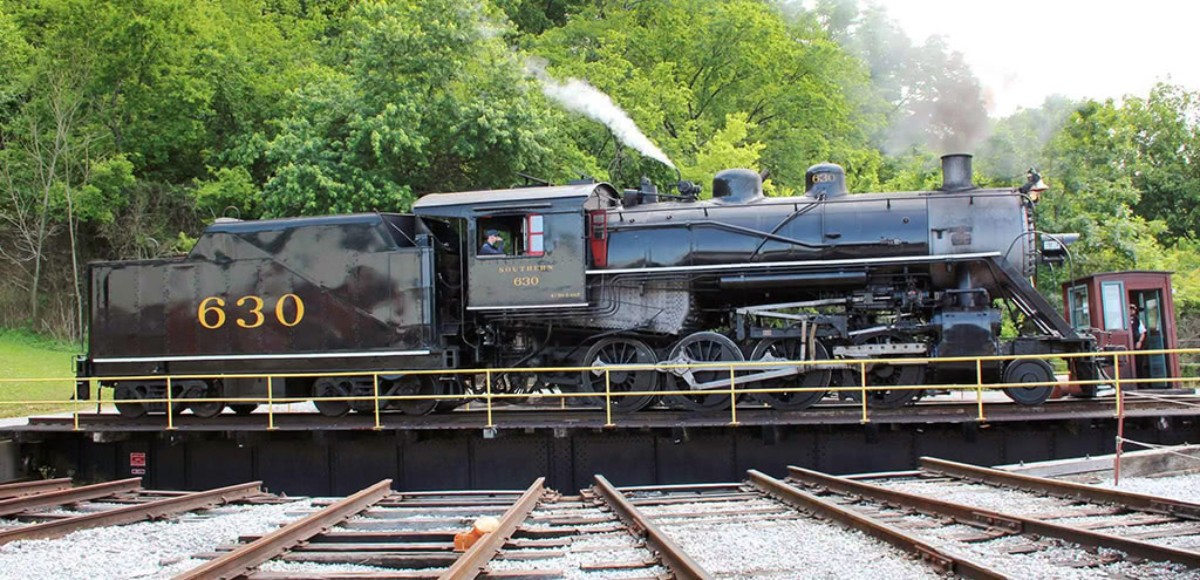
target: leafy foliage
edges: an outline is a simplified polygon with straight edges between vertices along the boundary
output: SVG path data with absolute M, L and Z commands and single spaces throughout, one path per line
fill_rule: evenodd
M 490 27 L 495 15 L 444 0 L 410 4 L 363 4 L 350 11 L 346 42 L 338 50 L 337 64 L 314 70 L 311 79 L 292 95 L 293 111 L 279 122 L 280 132 L 268 145 L 268 157 L 277 169 L 265 186 L 264 211 L 270 215 L 405 209 L 419 192 L 471 189 L 515 182 L 517 172 L 548 169 L 556 145 L 568 145 L 555 134 L 555 116 L 525 78 L 521 63 Z
M 743 118 L 756 129 L 749 139 L 763 144 L 760 163 L 781 181 L 802 182 L 804 170 L 816 160 L 830 159 L 846 164 L 851 177 L 860 175 L 856 154 L 866 151 L 870 117 L 851 96 L 854 83 L 866 84 L 865 70 L 835 44 L 810 16 L 801 16 L 791 22 L 769 3 L 750 0 L 646 2 L 642 3 L 597 2 L 562 27 L 548 31 L 533 42 L 531 49 L 549 60 L 551 76 L 585 78 L 612 96 L 665 152 L 687 166 L 723 128 L 728 119 Z M 663 168 L 616 148 L 604 128 L 592 126 L 582 130 L 585 150 L 606 162 L 613 180 L 631 183 L 644 174 L 665 176 Z
M 1136 151 L 1133 176 L 1134 184 L 1142 194 L 1136 207 L 1140 215 L 1164 221 L 1167 226 L 1166 239 L 1170 240 L 1190 236 L 1195 237 L 1200 230 L 1200 93 L 1186 91 L 1179 87 L 1161 84 L 1153 89 L 1147 99 L 1133 98 L 1127 101 L 1124 108 L 1130 126 L 1136 128 L 1132 138 Z
M 510 187 L 527 174 L 559 182 L 586 174 L 629 187 L 647 175 L 661 184 L 676 179 L 675 171 L 624 146 L 602 125 L 562 109 L 544 96 L 538 75 L 583 79 L 607 93 L 678 166 L 683 177 L 705 183 L 720 169 L 742 166 L 769 172 L 768 194 L 789 195 L 802 188 L 805 168 L 829 160 L 844 165 L 853 191 L 931 189 L 941 183 L 937 152 L 976 149 L 977 183 L 1015 186 L 1029 167 L 1039 167 L 1051 186 L 1037 210 L 1044 230 L 1083 233 L 1070 271 L 1045 272 L 1044 289 L 1069 275 L 1132 267 L 1174 269 L 1180 306 L 1200 313 L 1200 280 L 1195 278 L 1200 205 L 1197 94 L 1167 84 L 1116 103 L 1049 98 L 1042 106 L 991 122 L 985 115 L 985 95 L 965 62 L 938 38 L 916 45 L 880 7 L 851 0 L 818 0 L 814 6 L 778 0 L 454 0 L 309 2 L 301 0 L 0 0 L 0 242 L 0 323 L 78 334 L 81 266 L 87 260 L 161 256 L 188 250 L 205 223 L 219 216 L 249 218 L 373 210 L 405 210 L 420 193 Z

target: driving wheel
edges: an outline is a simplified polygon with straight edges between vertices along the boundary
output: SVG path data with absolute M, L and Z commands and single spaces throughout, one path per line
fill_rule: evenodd
M 925 365 L 911 364 L 867 363 L 867 386 L 876 388 L 867 391 L 867 403 L 870 408 L 881 409 L 890 409 L 902 407 L 913 402 L 921 392 L 921 389 L 910 388 L 902 389 L 881 389 L 877 387 L 923 385 L 925 377 Z M 892 335 L 878 335 L 856 342 L 858 344 L 889 344 L 899 342 L 905 342 L 901 337 Z M 847 376 L 843 378 L 843 383 L 849 379 L 848 385 L 861 385 L 861 376 L 857 365 L 852 363 L 852 370 L 846 372 Z M 849 397 L 856 402 L 861 401 L 861 391 L 847 391 Z M 885 355 L 879 358 L 889 359 L 902 358 L 894 355 Z
M 821 400 L 831 384 L 833 372 L 829 369 L 815 369 L 809 366 L 798 366 L 799 374 L 750 384 L 757 388 L 781 389 L 792 388 L 812 389 L 813 390 L 764 393 L 756 393 L 753 398 L 775 409 L 795 411 L 806 409 Z M 781 339 L 765 339 L 756 344 L 751 356 L 752 361 L 769 360 L 802 360 L 803 338 L 783 338 Z M 813 340 L 813 352 L 808 354 L 807 360 L 825 360 L 829 358 L 828 350 L 821 342 Z M 781 369 L 786 367 L 764 367 L 751 368 L 752 373 L 758 373 Z
M 623 413 L 633 412 L 644 408 L 652 403 L 656 396 L 654 392 L 659 390 L 659 372 L 653 368 L 638 369 L 604 368 L 611 366 L 634 365 L 655 365 L 657 357 L 652 349 L 642 341 L 630 338 L 612 337 L 597 342 L 585 354 L 583 366 L 592 367 L 582 372 L 581 385 L 584 392 L 606 393 L 606 372 L 608 376 L 608 392 L 614 395 L 610 398 L 612 411 Z M 603 404 L 603 397 L 588 397 L 588 402 Z M 635 395 L 625 395 L 625 393 L 643 393 Z
M 728 381 L 730 377 L 730 370 L 718 368 L 708 369 L 688 369 L 672 369 L 668 371 L 668 390 L 696 390 L 697 394 L 673 395 L 665 397 L 666 402 L 671 406 L 694 411 L 711 411 L 727 409 L 732 403 L 727 385 L 711 389 L 695 389 L 695 386 L 716 381 Z M 733 341 L 724 335 L 713 332 L 698 332 L 682 339 L 671 350 L 668 361 L 674 363 L 682 362 L 693 363 L 740 362 L 745 360 L 741 351 Z M 743 371 L 737 374 L 747 374 Z

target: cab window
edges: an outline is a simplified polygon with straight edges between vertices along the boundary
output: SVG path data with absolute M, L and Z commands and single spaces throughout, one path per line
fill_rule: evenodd
M 477 241 L 476 239 L 477 257 L 484 258 L 501 255 L 512 256 L 541 256 L 545 255 L 546 223 L 543 214 L 529 214 L 525 215 L 503 216 L 480 218 L 476 222 Z
M 534 256 L 541 256 L 545 254 L 544 239 L 545 232 L 543 215 L 537 214 L 532 214 L 526 217 L 525 228 L 525 232 L 527 255 Z

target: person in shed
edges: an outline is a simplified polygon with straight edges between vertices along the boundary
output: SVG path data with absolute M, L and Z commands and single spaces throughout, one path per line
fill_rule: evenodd
M 1139 351 L 1144 349 L 1146 337 L 1146 329 L 1141 319 L 1139 306 L 1135 304 L 1129 304 L 1129 310 L 1130 320 L 1129 324 L 1130 328 L 1132 350 Z M 1134 355 L 1134 362 L 1135 375 L 1140 378 L 1148 376 L 1147 359 L 1146 355 Z
M 504 247 L 504 240 L 499 234 L 498 230 L 492 229 L 486 230 L 486 239 L 484 243 L 480 248 L 478 254 L 481 255 L 505 255 Z

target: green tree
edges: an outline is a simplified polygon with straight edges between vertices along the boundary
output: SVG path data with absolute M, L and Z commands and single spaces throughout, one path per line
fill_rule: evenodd
M 20 96 L 24 91 L 28 64 L 31 48 L 22 36 L 15 20 L 5 9 L 4 5 L 0 3 L 0 71 L 5 71 L 0 77 L 0 131 L 11 116 Z
M 578 11 L 588 0 L 494 0 L 494 4 L 504 12 L 519 32 L 523 34 L 534 35 L 540 34 L 550 28 L 564 25 L 573 13 Z
M 815 161 L 830 160 L 845 164 L 852 179 L 860 177 L 873 156 L 866 144 L 872 118 L 858 100 L 867 79 L 863 68 L 833 42 L 810 15 L 790 22 L 772 3 L 752 0 L 684 0 L 676 2 L 594 2 L 562 27 L 550 30 L 529 43 L 533 52 L 548 59 L 550 74 L 556 78 L 584 78 L 611 96 L 667 154 L 687 166 L 736 114 L 756 128 L 747 140 L 762 143 L 761 162 L 781 184 L 802 184 L 804 170 Z M 607 164 L 614 180 L 630 184 L 646 173 L 664 178 L 671 174 L 654 162 L 632 157 L 614 145 L 606 130 L 595 125 L 578 128 L 584 149 Z
M 996 122 L 991 135 L 980 147 L 975 156 L 977 170 L 991 183 L 998 185 L 1009 185 L 1019 182 L 1030 167 L 1041 169 L 1045 161 L 1045 149 L 1050 140 L 1061 131 L 1065 124 L 1080 104 L 1061 96 L 1051 96 L 1046 99 L 1041 106 L 1030 109 L 1022 109 L 1011 115 Z
M 1136 209 L 1140 215 L 1165 222 L 1167 227 L 1162 241 L 1170 242 L 1180 238 L 1200 236 L 1200 134 L 1200 93 L 1187 91 L 1177 86 L 1160 84 L 1152 89 L 1148 99 L 1131 98 L 1126 100 L 1123 110 L 1135 132 L 1132 137 L 1137 152 L 1133 167 L 1133 182 L 1141 194 Z
M 560 113 L 550 110 L 524 73 L 522 62 L 506 45 L 494 27 L 498 15 L 448 0 L 432 0 L 420 3 L 362 4 L 352 10 L 333 65 L 313 69 L 308 80 L 291 95 L 291 112 L 279 120 L 280 133 L 269 142 L 268 155 L 275 169 L 266 187 L 263 208 L 270 215 L 406 209 L 418 192 L 461 190 L 509 185 L 518 181 L 517 172 L 535 172 L 555 178 L 567 174 L 554 166 L 574 158 L 570 143 L 557 135 Z
M 1068 120 L 1061 131 L 1053 137 L 1047 147 L 1047 172 L 1052 190 L 1043 195 L 1038 209 L 1039 225 L 1048 232 L 1080 232 L 1082 240 L 1073 247 L 1076 259 L 1074 265 L 1076 276 L 1094 272 L 1147 266 L 1149 260 L 1162 251 L 1155 237 L 1166 229 L 1164 223 L 1137 215 L 1134 209 L 1140 198 L 1130 168 L 1137 156 L 1136 131 L 1118 106 L 1110 100 L 1103 103 L 1092 101 L 1085 102 Z

